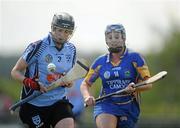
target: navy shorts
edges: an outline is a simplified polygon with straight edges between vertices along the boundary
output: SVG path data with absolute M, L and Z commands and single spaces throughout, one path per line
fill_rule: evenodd
M 117 128 L 136 128 L 136 122 L 138 121 L 134 121 L 131 117 L 125 116 L 121 116 L 117 117 L 118 119 L 118 121 Z
M 94 118 L 96 119 L 97 116 L 103 113 L 105 113 L 113 115 L 117 117 L 118 119 L 118 121 L 117 128 L 135 128 L 136 126 L 136 125 L 138 118 L 140 112 L 138 104 L 136 102 L 132 102 L 127 104 L 121 105 L 117 105 L 110 102 L 102 101 L 104 102 L 101 102 L 97 103 L 94 107 Z
M 21 106 L 20 109 L 19 114 L 20 118 L 23 123 L 24 124 L 29 126 L 29 128 L 37 128 L 35 127 L 42 128 L 50 128 L 50 126 L 54 126 L 53 127 L 61 120 L 65 118 L 74 118 L 72 110 L 73 106 L 68 100 L 61 100 L 50 106 L 44 107 L 38 107 L 27 103 Z

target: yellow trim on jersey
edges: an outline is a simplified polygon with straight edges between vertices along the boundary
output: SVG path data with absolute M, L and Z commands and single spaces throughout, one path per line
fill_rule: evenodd
M 137 63 L 135 62 L 133 62 L 133 64 L 139 74 L 140 74 L 141 78 L 143 78 L 143 79 L 147 77 L 150 77 L 150 73 L 147 65 L 145 65 L 141 67 L 137 67 Z
M 95 70 L 92 69 L 91 68 L 85 78 L 86 80 L 90 78 L 92 75 L 96 73 Z
M 85 78 L 85 81 L 89 84 L 90 84 L 90 80 L 93 75 L 94 75 L 98 76 L 100 67 L 102 66 L 100 65 L 98 66 L 97 66 L 95 70 L 91 68 L 90 69 L 88 73 Z M 96 80 L 98 78 L 97 76 Z
M 120 60 L 117 62 L 116 63 L 111 61 L 111 64 L 114 66 L 118 66 L 121 62 L 121 60 Z
M 95 72 L 98 73 L 99 73 L 99 69 L 100 69 L 102 65 L 98 65 L 95 69 Z
M 134 96 L 138 104 L 142 103 L 141 102 L 141 93 L 140 92 L 136 92 L 135 91 Z

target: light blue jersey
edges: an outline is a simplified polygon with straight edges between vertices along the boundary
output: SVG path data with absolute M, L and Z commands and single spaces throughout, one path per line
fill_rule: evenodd
M 36 76 L 43 85 L 47 87 L 54 81 L 55 81 L 60 78 L 63 74 L 68 72 L 73 66 L 75 62 L 76 56 L 76 50 L 75 46 L 71 43 L 70 42 L 66 42 L 63 47 L 64 48 L 59 49 L 55 46 L 54 42 L 52 39 L 51 34 L 50 34 L 42 40 L 32 43 L 27 47 L 22 56 L 22 58 L 26 61 L 28 65 L 28 69 L 26 69 L 25 76 L 31 78 L 35 77 Z M 48 106 L 53 104 L 59 100 L 64 98 L 66 95 L 66 88 L 64 87 L 59 87 L 46 93 L 45 93 L 38 97 L 30 101 L 29 103 L 34 105 L 37 106 Z M 22 98 L 24 98 L 37 92 L 33 90 L 24 86 L 23 87 L 22 94 Z M 52 73 L 53 72 L 48 72 L 47 67 L 48 63 L 54 63 L 56 66 L 56 71 Z

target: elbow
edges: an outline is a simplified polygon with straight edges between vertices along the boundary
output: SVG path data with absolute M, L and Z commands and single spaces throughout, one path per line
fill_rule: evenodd
M 19 71 L 17 71 L 14 67 L 11 71 L 11 77 L 16 80 L 17 80 L 21 79 L 21 75 L 20 75 Z
M 80 89 L 81 93 L 82 93 L 85 87 L 84 82 L 84 80 L 80 86 Z
M 88 91 L 90 87 L 90 85 L 84 80 L 81 85 L 80 88 L 81 93 Z
M 80 87 L 81 92 L 88 87 L 87 86 L 87 85 L 85 81 L 83 81 Z

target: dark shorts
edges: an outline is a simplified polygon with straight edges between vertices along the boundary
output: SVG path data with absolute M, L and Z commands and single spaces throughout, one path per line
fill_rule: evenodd
M 20 118 L 23 123 L 28 125 L 29 127 L 30 128 L 50 128 L 50 126 L 54 126 L 53 127 L 61 120 L 65 118 L 74 118 L 72 110 L 73 107 L 72 104 L 70 104 L 68 100 L 61 100 L 56 103 L 50 106 L 44 107 L 38 107 L 27 103 L 21 106 L 19 113 Z
M 136 128 L 136 122 L 138 121 L 134 121 L 131 117 L 127 116 L 118 116 L 117 119 L 118 117 L 118 121 L 117 128 Z
M 103 101 L 105 102 L 100 102 L 95 105 L 94 110 L 94 114 L 95 120 L 97 116 L 103 113 L 111 114 L 112 115 L 117 116 L 118 120 L 117 128 L 135 128 L 136 126 L 136 125 L 140 111 L 139 108 L 139 106 L 136 102 L 132 102 L 128 104 L 122 105 L 117 105 L 110 102 L 109 102 Z

